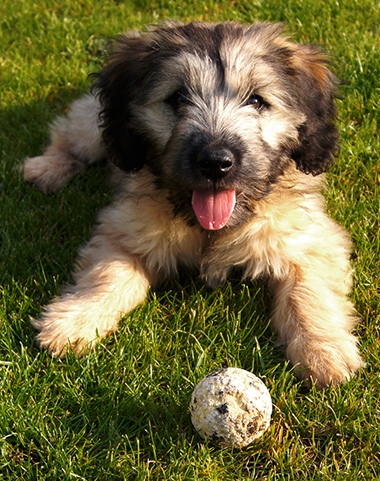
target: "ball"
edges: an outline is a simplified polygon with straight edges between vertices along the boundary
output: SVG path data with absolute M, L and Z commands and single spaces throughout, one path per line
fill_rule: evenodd
M 248 445 L 263 434 L 269 426 L 272 412 L 272 404 L 271 397 L 264 383 L 255 375 L 245 370 L 237 368 L 225 368 L 213 372 L 204 377 L 197 385 L 192 394 L 190 405 L 191 421 L 201 437 L 208 439 L 224 447 L 242 448 Z

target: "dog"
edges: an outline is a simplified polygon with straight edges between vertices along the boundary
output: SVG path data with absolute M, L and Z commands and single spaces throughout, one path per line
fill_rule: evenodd
M 176 274 L 179 266 L 197 267 L 203 280 L 213 288 L 226 281 L 231 270 L 240 269 L 244 280 L 266 279 L 274 302 L 271 322 L 288 359 L 302 379 L 319 387 L 343 383 L 363 365 L 353 331 L 357 321 L 355 310 L 348 297 L 352 284 L 352 275 L 349 262 L 350 242 L 347 233 L 325 214 L 323 192 L 325 176 L 339 150 L 335 104 L 337 83 L 325 54 L 318 48 L 291 42 L 279 24 L 259 23 L 248 25 L 231 22 L 213 24 L 197 22 L 187 24 L 168 22 L 143 32 L 130 32 L 119 37 L 111 50 L 108 64 L 97 74 L 91 91 L 72 104 L 66 116 L 56 120 L 52 127 L 51 142 L 42 156 L 25 159 L 24 177 L 45 192 L 54 192 L 93 162 L 107 158 L 114 164 L 112 177 L 116 185 L 115 201 L 101 212 L 93 237 L 80 252 L 74 285 L 47 306 L 39 319 L 32 320 L 33 326 L 39 330 L 36 340 L 54 356 L 62 356 L 70 349 L 79 354 L 94 347 L 95 341 L 116 330 L 120 317 L 145 300 L 149 288 Z

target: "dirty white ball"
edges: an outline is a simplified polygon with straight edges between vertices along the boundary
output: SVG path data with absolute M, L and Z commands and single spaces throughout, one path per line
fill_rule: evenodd
M 198 383 L 193 392 L 190 404 L 191 419 L 194 426 L 200 435 L 222 446 L 240 448 L 248 445 L 263 434 L 269 426 L 272 412 L 272 403 L 270 394 L 263 382 L 257 377 L 248 371 L 237 368 L 227 368 L 218 370 L 207 375 Z

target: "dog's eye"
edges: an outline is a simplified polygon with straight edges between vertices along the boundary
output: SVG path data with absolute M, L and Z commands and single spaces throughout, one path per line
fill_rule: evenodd
M 263 107 L 265 103 L 261 96 L 254 94 L 253 94 L 248 98 L 247 102 L 247 105 L 252 106 L 255 110 L 259 110 Z
M 189 96 L 187 92 L 181 90 L 177 90 L 179 91 L 174 92 L 171 96 L 166 99 L 166 103 L 167 103 L 175 109 L 177 110 L 178 109 L 182 106 L 190 103 L 189 98 Z

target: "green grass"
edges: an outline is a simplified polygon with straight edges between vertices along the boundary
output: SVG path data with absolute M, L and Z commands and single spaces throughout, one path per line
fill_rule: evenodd
M 100 1 L 80 0 L 2 1 L 0 7 L 0 250 L 0 480 L 235 480 L 323 480 L 380 479 L 380 410 L 379 245 L 380 1 L 248 0 L 170 0 Z M 328 208 L 332 216 L 348 229 L 354 242 L 353 263 L 356 277 L 353 298 L 362 319 L 357 329 L 368 368 L 343 387 L 322 391 L 308 390 L 296 380 L 284 360 L 268 325 L 270 299 L 265 289 L 232 281 L 213 293 L 187 272 L 149 295 L 150 299 L 122 321 L 120 330 L 85 358 L 52 359 L 34 345 L 29 316 L 35 316 L 69 278 L 77 250 L 91 234 L 97 211 L 109 201 L 106 166 L 98 165 L 55 195 L 44 195 L 22 180 L 22 160 L 28 155 L 38 155 L 48 140 L 48 123 L 89 86 L 88 74 L 99 68 L 107 39 L 128 28 L 139 28 L 166 18 L 190 20 L 284 21 L 296 41 L 320 44 L 335 56 L 335 71 L 342 80 L 342 99 L 338 101 L 342 146 L 340 156 L 329 177 Z M 270 430 L 257 442 L 241 452 L 220 449 L 202 441 L 192 427 L 188 410 L 192 388 L 206 373 L 223 366 L 238 366 L 253 371 L 265 381 L 274 401 L 274 413 Z

